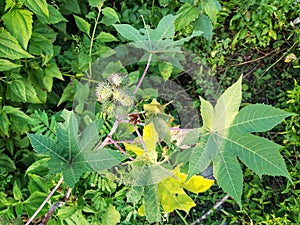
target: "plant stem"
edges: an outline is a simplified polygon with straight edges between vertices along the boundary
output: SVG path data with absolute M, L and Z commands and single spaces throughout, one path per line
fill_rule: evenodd
M 113 126 L 110 132 L 105 139 L 97 149 L 101 149 L 106 145 L 112 140 L 112 136 L 115 132 L 117 129 L 119 124 L 119 120 L 117 118 L 116 121 L 115 121 Z
M 29 225 L 32 221 L 42 209 L 46 203 L 47 203 L 58 188 L 61 184 L 63 181 L 63 175 L 58 182 L 57 184 L 46 198 L 44 201 L 35 212 L 27 222 L 25 225 Z
M 206 219 L 213 211 L 214 210 L 221 206 L 221 205 L 231 196 L 227 195 L 225 196 L 220 200 L 222 201 L 217 202 L 213 207 L 213 208 L 208 211 L 199 218 L 197 219 L 192 223 L 189 225 L 195 225 L 196 223 L 200 223 L 200 221 Z
M 97 17 L 95 21 L 95 25 L 94 25 L 92 34 L 90 44 L 89 51 L 89 55 L 91 58 L 92 54 L 92 51 L 94 39 L 96 31 L 96 30 L 100 16 L 101 12 L 101 9 L 103 5 L 103 3 L 101 3 L 98 8 L 98 12 Z M 89 65 L 89 69 L 88 78 L 92 78 L 92 69 L 91 67 L 92 63 L 90 60 Z
M 187 221 L 185 219 L 177 209 L 175 209 L 175 211 L 184 223 L 186 225 L 188 225 Z
M 145 153 L 147 151 L 145 143 L 143 139 L 143 138 L 138 130 L 139 129 L 135 126 L 137 125 L 132 124 L 134 128 L 135 132 L 136 132 L 143 147 Z
M 147 72 L 149 68 L 152 57 L 152 53 L 150 53 L 148 59 L 147 64 L 141 78 L 140 79 L 135 89 L 133 94 L 135 95 L 140 87 L 143 81 L 143 79 L 144 79 Z
M 122 154 L 127 155 L 128 155 L 126 151 L 120 147 L 118 143 L 111 138 L 110 139 L 110 143 L 114 144 L 115 146 L 116 147 L 117 147 Z M 132 161 L 135 160 L 131 157 L 128 158 Z
M 263 77 L 264 73 L 265 74 L 280 61 L 291 51 L 298 42 L 299 41 L 295 41 L 293 45 L 277 60 L 266 69 L 259 77 L 259 78 Z

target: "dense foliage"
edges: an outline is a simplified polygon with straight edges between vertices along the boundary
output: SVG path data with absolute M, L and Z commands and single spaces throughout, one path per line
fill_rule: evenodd
M 25 224 L 64 175 L 64 182 L 31 223 L 39 224 L 54 203 L 61 203 L 47 224 L 147 224 L 158 221 L 163 224 L 193 224 L 228 192 L 231 197 L 203 221 L 208 224 L 300 224 L 299 209 L 300 129 L 299 29 L 300 4 L 296 0 L 273 1 L 208 0 L 202 1 L 176 1 L 170 0 L 138 1 L 64 0 L 57 1 L 8 0 L 0 2 L 0 93 L 0 224 Z M 212 161 L 214 174 L 209 167 L 203 172 Z M 216 184 L 209 188 L 213 184 L 212 175 L 217 179 Z M 72 187 L 71 196 L 65 196 Z M 280 110 L 260 103 L 276 106 Z M 128 123 L 119 122 L 125 118 Z

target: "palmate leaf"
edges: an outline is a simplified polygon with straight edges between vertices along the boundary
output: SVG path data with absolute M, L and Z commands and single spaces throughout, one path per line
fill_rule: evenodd
M 151 29 L 148 25 L 144 29 L 138 30 L 130 25 L 128 24 L 115 24 L 113 25 L 120 35 L 128 40 L 133 41 L 135 46 L 146 50 L 153 53 L 164 52 L 180 52 L 180 45 L 187 41 L 196 36 L 200 36 L 203 32 L 194 32 L 191 36 L 177 41 L 173 40 L 175 33 L 175 26 L 174 24 L 177 17 L 178 16 L 168 15 L 162 18 L 159 23 L 156 29 Z
M 200 173 L 209 165 L 213 162 L 213 173 L 219 185 L 237 201 L 241 207 L 241 198 L 243 182 L 242 171 L 239 163 L 237 157 L 248 167 L 261 177 L 263 174 L 275 176 L 284 176 L 290 179 L 289 175 L 282 157 L 278 151 L 280 146 L 267 139 L 250 134 L 253 132 L 261 132 L 269 130 L 278 124 L 285 118 L 294 114 L 277 109 L 267 105 L 259 104 L 250 105 L 245 107 L 239 112 L 241 100 L 241 88 L 242 76 L 240 79 L 222 94 L 214 107 L 207 101 L 201 98 L 201 112 L 203 119 L 203 127 L 201 128 L 202 134 L 200 138 L 200 142 L 193 148 L 189 163 L 189 178 L 195 174 Z
M 37 134 L 27 134 L 35 151 L 41 154 L 47 154 L 50 158 L 48 162 L 49 172 L 52 173 L 63 173 L 66 184 L 73 188 L 83 173 L 93 169 L 98 171 L 107 169 L 121 162 L 125 158 L 121 153 L 108 149 L 94 150 L 94 149 L 100 138 L 98 132 L 104 122 L 100 121 L 96 121 L 87 126 L 80 136 L 78 134 L 78 123 L 74 113 L 67 111 L 63 111 L 64 123 L 57 123 L 56 135 L 57 139 L 56 141 L 48 137 Z

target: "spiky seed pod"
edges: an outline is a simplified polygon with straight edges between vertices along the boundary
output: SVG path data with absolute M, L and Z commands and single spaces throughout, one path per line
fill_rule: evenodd
M 117 104 L 127 107 L 129 107 L 133 105 L 133 98 L 126 93 L 127 92 L 121 89 L 115 89 L 113 93 L 113 98 L 117 103 Z
M 123 82 L 123 77 L 122 75 L 117 73 L 113 73 L 109 78 L 108 80 L 110 81 L 111 85 L 116 86 L 114 87 L 119 87 Z
M 126 94 L 123 90 L 119 89 L 115 89 L 113 92 L 113 98 L 118 104 L 122 104 L 123 99 Z
M 133 105 L 134 101 L 132 97 L 128 95 L 125 95 L 121 104 L 126 107 L 129 107 Z
M 102 111 L 108 114 L 112 114 L 115 110 L 115 105 L 111 102 L 108 101 L 103 104 L 102 105 Z
M 106 82 L 100 82 L 97 87 L 96 90 L 96 92 L 97 100 L 102 103 L 107 100 L 111 97 L 113 93 L 112 89 L 108 83 Z

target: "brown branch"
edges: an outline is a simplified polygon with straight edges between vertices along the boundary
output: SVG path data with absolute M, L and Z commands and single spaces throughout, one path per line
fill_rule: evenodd
M 208 211 L 199 218 L 197 219 L 192 223 L 189 225 L 195 225 L 197 223 L 201 223 L 199 222 L 207 218 L 212 212 L 223 204 L 223 203 L 231 196 L 227 195 L 225 196 L 218 202 L 213 206 L 213 208 Z
M 63 176 L 62 176 L 55 187 L 53 189 L 43 202 L 31 217 L 27 222 L 25 225 L 29 225 L 32 221 L 42 209 L 44 206 L 50 199 L 55 192 L 61 184 L 63 181 Z

